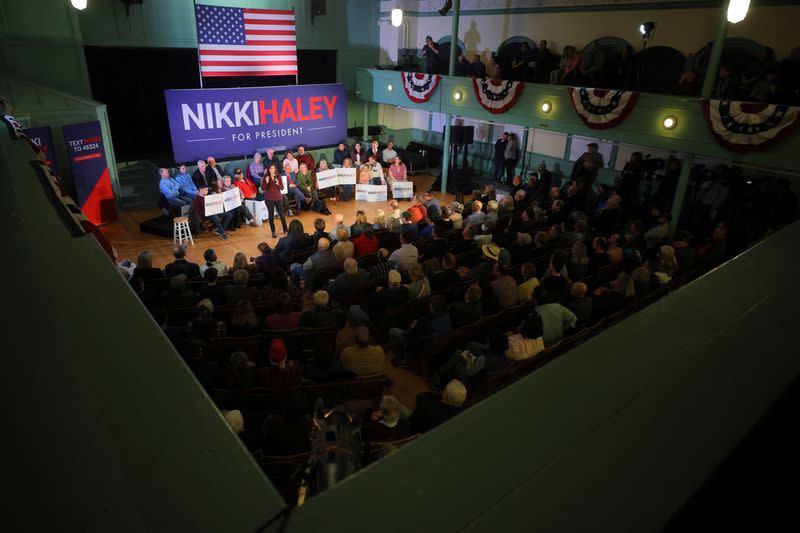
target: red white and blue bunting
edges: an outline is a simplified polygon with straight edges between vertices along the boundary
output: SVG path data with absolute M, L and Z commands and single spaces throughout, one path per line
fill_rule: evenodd
M 473 78 L 473 86 L 476 97 L 482 107 L 491 113 L 496 114 L 506 113 L 517 101 L 524 87 L 524 82 L 516 81 L 499 80 L 490 78 L 483 78 L 481 79 Z
M 633 109 L 638 101 L 640 92 L 631 91 L 617 91 L 601 89 L 572 87 L 568 87 L 570 100 L 576 112 L 587 127 L 595 129 L 605 129 L 615 127 L 624 121 Z
M 441 75 L 435 74 L 427 74 L 412 72 L 401 72 L 404 90 L 410 100 L 416 103 L 423 103 L 429 101 L 438 86 L 441 79 Z
M 800 115 L 800 107 L 777 104 L 754 103 L 722 100 L 702 100 L 701 104 L 706 121 L 712 134 L 719 144 L 731 151 L 744 152 L 764 149 L 785 137 L 797 126 Z

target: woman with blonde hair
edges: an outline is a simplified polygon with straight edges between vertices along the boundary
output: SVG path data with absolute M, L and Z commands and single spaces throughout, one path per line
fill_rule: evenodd
M 463 210 L 463 205 L 458 202 L 453 202 L 449 205 L 450 213 L 450 219 L 453 224 L 453 229 L 463 229 L 463 218 L 462 214 Z
M 357 182 L 359 184 L 370 184 L 372 179 L 372 171 L 371 167 L 367 164 L 363 164 L 358 167 Z
M 414 264 L 409 267 L 408 272 L 411 282 L 405 286 L 408 290 L 409 299 L 418 299 L 429 295 L 431 292 L 430 284 L 424 270 L 423 266 L 419 264 Z
M 232 266 L 229 270 L 229 275 L 238 270 L 249 270 L 249 266 L 247 256 L 242 252 L 237 252 L 234 257 Z
M 373 225 L 374 229 L 385 229 L 387 221 L 386 220 L 386 215 L 384 209 L 377 209 L 375 213 L 374 218 Z
M 344 227 L 339 227 L 336 231 L 336 235 L 337 241 L 332 250 L 339 264 L 343 263 L 345 259 L 352 258 L 354 254 L 354 245 L 349 239 L 348 230 Z
M 588 270 L 588 264 L 589 260 L 585 243 L 581 241 L 577 241 L 572 245 L 571 250 L 570 257 L 567 263 L 567 267 L 570 279 L 578 281 L 586 277 Z

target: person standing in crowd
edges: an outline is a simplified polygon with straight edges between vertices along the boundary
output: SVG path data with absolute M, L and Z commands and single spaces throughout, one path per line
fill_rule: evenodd
M 455 67 L 455 76 L 470 76 L 471 65 L 463 53 L 459 53 L 457 59 Z
M 482 61 L 480 55 L 476 54 L 473 59 L 471 66 L 471 76 L 478 78 L 486 78 L 486 65 Z
M 587 145 L 587 151 L 582 154 L 574 164 L 571 176 L 571 180 L 577 182 L 582 182 L 586 188 L 591 188 L 597 177 L 598 172 L 604 165 L 604 160 L 603 156 L 598 150 L 599 148 L 597 142 L 592 142 Z
M 538 82 L 543 83 L 547 83 L 553 62 L 553 57 L 546 40 L 542 40 L 541 39 L 535 52 L 535 68 L 534 79 Z
M 178 168 L 178 173 L 175 178 L 180 188 L 181 195 L 188 197 L 192 200 L 197 196 L 197 188 L 193 181 L 191 176 L 187 172 L 186 164 L 181 164 Z
M 312 169 L 316 168 L 314 156 L 306 152 L 304 145 L 299 145 L 297 149 L 297 155 L 296 159 L 298 164 L 305 163 L 308 169 Z
M 283 201 L 281 192 L 283 188 L 283 177 L 278 173 L 277 168 L 274 163 L 270 163 L 267 174 L 262 184 L 262 188 L 267 209 L 268 218 L 270 226 L 272 237 L 276 237 L 274 218 L 276 210 L 281 222 L 284 235 L 288 233 L 287 225 L 284 214 Z
M 191 204 L 192 198 L 187 195 L 181 195 L 180 186 L 176 179 L 172 178 L 169 173 L 169 170 L 165 168 L 160 168 L 159 173 L 160 177 L 159 188 L 170 206 L 177 207 L 185 206 Z
M 260 187 L 264 174 L 265 168 L 263 163 L 262 165 L 262 157 L 259 152 L 255 152 L 253 159 L 249 166 L 249 170 L 251 179 L 254 184 L 258 187 Z
M 497 182 L 502 181 L 502 176 L 505 171 L 504 154 L 509 141 L 509 132 L 504 132 L 500 138 L 496 141 L 495 146 L 494 167 L 493 180 Z
M 346 158 L 350 157 L 350 152 L 347 145 L 344 141 L 340 141 L 337 148 L 334 152 L 334 165 L 338 165 L 343 166 Z
M 518 158 L 518 143 L 516 134 L 512 133 L 508 135 L 508 141 L 505 147 L 504 154 L 503 155 L 506 173 L 506 178 L 502 183 L 511 183 Z
M 429 34 L 426 38 L 426 43 L 422 49 L 422 55 L 425 61 L 426 69 L 426 73 L 431 74 L 437 74 L 439 71 L 439 57 L 440 51 L 438 46 L 434 42 L 431 36 Z

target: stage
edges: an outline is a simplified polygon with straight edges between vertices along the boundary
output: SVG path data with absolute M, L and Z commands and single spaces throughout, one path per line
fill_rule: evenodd
M 120 212 L 117 220 L 100 228 L 116 249 L 120 259 L 128 259 L 135 262 L 140 251 L 148 249 L 153 253 L 154 266 L 163 268 L 164 265 L 173 261 L 172 249 L 173 243 L 172 238 L 161 237 L 140 231 L 138 224 L 161 214 L 160 208 L 155 207 L 151 208 Z M 274 247 L 278 239 L 283 236 L 280 221 L 276 220 L 276 228 L 277 238 L 272 238 L 269 223 L 265 220 L 260 229 L 245 225 L 236 231 L 228 231 L 228 240 L 222 240 L 215 234 L 207 232 L 194 236 L 195 246 L 187 245 L 187 260 L 200 264 L 204 262 L 203 254 L 206 249 L 212 248 L 216 251 L 218 258 L 230 266 L 236 253 L 244 252 L 248 258 L 258 256 L 257 245 L 261 242 L 265 242 Z M 356 211 L 362 210 L 366 213 L 368 220 L 372 221 L 376 210 L 381 209 L 388 212 L 388 202 L 371 202 L 351 200 L 347 202 L 333 202 L 328 200 L 327 205 L 332 214 L 323 217 L 319 213 L 306 211 L 295 217 L 286 217 L 287 225 L 294 219 L 301 220 L 307 233 L 313 233 L 313 223 L 316 218 L 323 218 L 326 222 L 326 227 L 329 231 L 334 225 L 334 215 L 343 214 L 347 225 L 351 225 L 355 220 Z M 415 194 L 423 193 L 435 180 L 434 176 L 424 175 L 410 176 L 415 185 Z M 435 196 L 444 202 L 452 202 L 452 195 L 437 192 Z M 410 200 L 399 200 L 401 210 L 410 206 Z M 153 186 L 157 188 L 158 184 L 154 179 Z

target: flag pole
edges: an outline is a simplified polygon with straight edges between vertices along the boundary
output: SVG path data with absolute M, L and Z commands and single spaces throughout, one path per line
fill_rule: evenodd
M 196 0 L 193 0 L 193 8 L 195 16 L 195 23 L 197 39 L 197 45 L 196 52 L 197 50 L 198 69 L 200 88 L 203 89 L 203 82 L 201 60 L 199 46 L 200 42 L 199 29 L 197 25 L 196 4 Z

